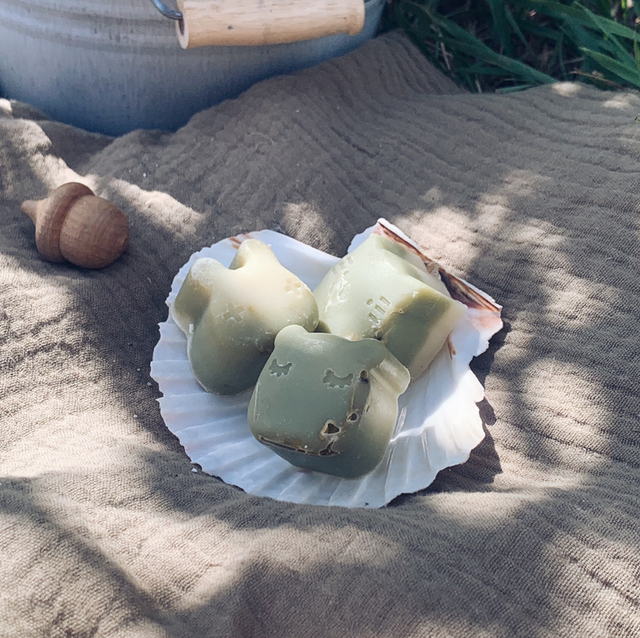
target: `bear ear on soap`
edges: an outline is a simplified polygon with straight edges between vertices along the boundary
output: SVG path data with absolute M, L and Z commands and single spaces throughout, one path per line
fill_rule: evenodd
M 27 200 L 22 203 L 21 209 L 35 224 L 36 245 L 39 253 L 48 261 L 55 263 L 69 262 L 82 268 L 97 269 L 111 265 L 129 246 L 129 226 L 127 218 L 121 210 L 108 200 L 96 196 L 92 190 L 83 184 L 71 182 L 58 187 L 46 198 L 39 201 Z

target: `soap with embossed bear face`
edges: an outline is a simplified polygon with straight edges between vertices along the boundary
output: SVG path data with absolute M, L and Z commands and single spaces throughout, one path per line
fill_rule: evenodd
M 318 320 L 317 305 L 310 289 L 296 276 L 281 265 L 268 245 L 256 239 L 248 239 L 241 244 L 228 269 L 210 257 L 197 259 L 192 266 L 170 310 L 174 320 L 187 336 L 188 356 L 195 378 L 209 392 L 225 395 L 238 393 L 254 385 L 273 348 L 276 334 L 287 325 L 297 324 L 308 330 L 315 330 Z
M 415 378 L 421 375 L 444 345 L 450 332 L 466 311 L 466 306 L 452 298 L 437 274 L 429 272 L 419 257 L 400 244 L 380 235 L 371 235 L 362 244 L 332 267 L 314 291 L 320 314 L 320 329 L 352 340 L 374 338 L 382 341 Z
M 289 326 L 280 331 L 275 340 L 275 348 L 258 379 L 251 398 L 248 413 L 250 430 L 256 439 L 296 466 L 348 478 L 354 478 L 371 472 L 384 457 L 398 417 L 398 397 L 407 389 L 410 379 L 409 372 L 382 343 L 374 339 L 351 341 L 332 334 L 309 333 L 300 326 Z

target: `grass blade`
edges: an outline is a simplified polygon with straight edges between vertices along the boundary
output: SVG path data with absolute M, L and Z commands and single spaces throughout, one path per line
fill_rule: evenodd
M 452 78 L 467 85 L 474 91 L 516 90 L 520 87 L 530 86 L 570 79 L 576 79 L 608 88 L 640 87 L 640 43 L 635 29 L 629 27 L 640 12 L 629 0 L 488 0 L 479 3 L 468 0 L 393 0 L 398 22 L 429 58 Z
M 536 56 L 531 46 L 525 37 L 520 27 L 514 18 L 509 8 L 505 4 L 504 8 L 506 20 L 508 21 L 511 28 L 516 35 L 520 41 L 524 45 L 527 52 L 531 59 L 535 59 Z
M 426 8 L 413 2 L 403 2 L 402 5 L 410 8 L 413 12 L 425 14 L 430 21 L 439 27 L 443 34 L 443 41 L 453 49 L 456 49 L 485 62 L 509 71 L 528 82 L 535 84 L 543 84 L 557 82 L 554 78 L 537 70 L 530 66 L 519 61 L 497 53 L 454 22 L 440 17 L 430 11 Z M 446 38 L 445 33 L 450 37 Z
M 577 3 L 570 5 L 566 5 L 550 0 L 516 0 L 516 4 L 522 7 L 527 7 L 534 9 L 538 12 L 558 20 L 572 19 L 582 24 L 582 26 L 593 27 L 594 20 L 601 30 L 603 30 L 603 25 L 610 34 L 632 40 L 634 39 L 634 30 L 609 18 L 604 18 L 597 15 Z
M 493 30 L 499 41 L 503 53 L 510 57 L 512 56 L 511 35 L 509 22 L 505 14 L 506 8 L 503 0 L 487 0 L 493 20 Z
M 583 8 L 586 17 L 591 20 L 595 28 L 599 29 L 607 38 L 604 40 L 611 42 L 614 46 L 612 53 L 617 57 L 620 62 L 626 61 L 626 58 L 631 58 L 628 50 L 620 44 L 620 42 L 612 32 L 611 25 L 616 24 L 614 21 L 602 18 Z M 635 32 L 631 32 L 634 38 L 635 40 Z
M 612 73 L 617 77 L 631 84 L 637 88 L 640 88 L 640 77 L 637 68 L 629 66 L 600 53 L 582 47 L 583 53 L 591 58 L 605 69 Z

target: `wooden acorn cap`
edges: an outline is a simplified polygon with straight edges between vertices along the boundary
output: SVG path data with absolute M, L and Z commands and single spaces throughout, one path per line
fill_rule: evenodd
M 38 201 L 28 200 L 22 203 L 22 211 L 34 222 L 36 229 L 36 246 L 41 255 L 49 261 L 56 263 L 69 262 L 85 268 L 101 268 L 108 265 L 117 259 L 128 246 L 129 227 L 125 215 L 112 203 L 105 199 L 95 196 L 92 190 L 82 184 L 73 182 L 59 186 L 48 198 Z

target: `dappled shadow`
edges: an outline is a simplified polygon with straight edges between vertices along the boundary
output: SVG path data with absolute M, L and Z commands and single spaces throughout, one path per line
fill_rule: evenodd
M 65 573 L 46 550 L 63 538 L 79 572 L 104 570 L 107 593 L 94 604 L 106 609 L 121 585 L 133 611 L 170 635 L 304 636 L 312 623 L 323 636 L 478 635 L 495 636 L 632 635 L 637 627 L 639 553 L 637 528 L 639 447 L 638 234 L 640 131 L 632 121 L 640 105 L 635 95 L 619 108 L 605 105 L 608 97 L 587 89 L 564 94 L 548 87 L 517 96 L 430 95 L 410 68 L 375 94 L 349 85 L 360 62 L 348 72 L 332 71 L 318 89 L 306 76 L 281 79 L 200 115 L 175 135 L 136 132 L 83 157 L 66 148 L 67 163 L 126 211 L 132 224 L 131 249 L 110 268 L 95 273 L 44 263 L 34 255 L 29 221 L 18 210 L 20 198 L 50 189 L 53 176 L 69 175 L 45 146 L 26 163 L 22 137 L 8 154 L 11 173 L 4 173 L 2 257 L 13 273 L 3 281 L 2 356 L 3 463 L 1 525 L 25 518 L 32 542 L 53 535 L 39 555 L 52 572 Z M 251 496 L 193 469 L 176 438 L 165 428 L 155 401 L 160 392 L 147 374 L 173 276 L 195 250 L 234 233 L 279 225 L 289 234 L 340 256 L 351 238 L 382 215 L 416 238 L 434 260 L 493 295 L 504 307 L 506 327 L 471 365 L 487 391 L 481 410 L 486 436 L 465 464 L 442 471 L 429 488 L 374 511 L 299 506 Z M 70 602 L 72 593 L 59 589 L 54 599 Z M 400 71 L 388 60 L 384 78 Z M 15 586 L 16 601 L 30 593 Z M 29 489 L 13 486 L 20 475 Z

